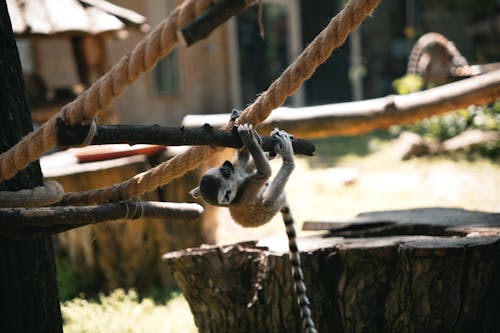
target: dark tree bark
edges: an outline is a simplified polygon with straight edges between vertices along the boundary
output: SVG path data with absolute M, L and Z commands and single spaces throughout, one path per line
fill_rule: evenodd
M 211 127 L 208 123 L 198 128 L 170 127 L 164 127 L 157 125 L 97 125 L 97 131 L 94 136 L 91 144 L 95 145 L 106 144 L 121 144 L 126 143 L 130 145 L 141 144 L 153 144 L 169 146 L 200 145 L 204 145 L 219 146 L 239 149 L 243 147 L 243 143 L 239 137 L 236 126 L 229 130 Z M 60 146 L 77 146 L 82 144 L 89 133 L 90 125 L 66 125 L 63 120 L 59 118 L 56 125 L 57 130 L 58 142 Z M 316 148 L 312 142 L 300 139 L 292 138 L 292 145 L 295 154 L 299 154 L 313 156 Z M 266 136 L 261 136 L 262 142 L 261 146 L 263 150 L 275 156 L 274 148 L 275 142 L 272 137 Z
M 51 237 L 32 239 L 14 239 L 1 235 L 0 243 L 0 332 L 62 332 L 62 323 L 58 295 L 55 264 Z M 0 152 L 4 152 L 18 141 L 32 129 L 31 119 L 22 76 L 22 72 L 18 54 L 5 1 L 0 1 Z M 20 172 L 13 178 L 0 184 L 0 190 L 17 190 L 41 185 L 43 181 L 39 165 L 36 161 Z
M 500 215 L 451 209 L 417 210 L 364 214 L 354 221 L 324 222 L 328 229 L 334 228 L 336 233 L 299 239 L 302 265 L 314 319 L 319 332 L 499 332 L 500 326 Z M 168 253 L 163 257 L 188 301 L 200 332 L 303 332 L 298 308 L 293 290 L 285 238 L 218 247 L 213 246 Z

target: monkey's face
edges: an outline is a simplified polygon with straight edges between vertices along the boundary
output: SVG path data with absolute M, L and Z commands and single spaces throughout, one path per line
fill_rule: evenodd
M 229 206 L 233 201 L 237 195 L 239 183 L 238 176 L 235 171 L 234 167 L 231 162 L 227 161 L 221 166 L 222 167 L 209 169 L 202 177 L 199 188 L 202 196 L 209 203 L 213 205 L 225 206 Z

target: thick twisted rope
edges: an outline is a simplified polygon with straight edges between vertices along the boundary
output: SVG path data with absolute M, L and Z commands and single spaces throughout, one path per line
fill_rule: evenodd
M 52 181 L 47 183 L 43 186 L 39 186 L 32 189 L 24 189 L 17 191 L 0 191 L 0 208 L 30 207 L 43 207 L 58 202 L 64 197 L 64 189 L 58 182 Z
M 299 56 L 264 93 L 259 96 L 253 103 L 246 108 L 237 121 L 240 123 L 251 123 L 255 125 L 266 119 L 272 111 L 283 104 L 287 98 L 295 92 L 301 85 L 306 80 L 314 73 L 318 66 L 328 59 L 335 48 L 341 45 L 346 39 L 350 32 L 357 28 L 368 14 L 369 15 L 381 0 L 350 0 L 342 11 L 333 18 L 325 29 L 321 31 L 303 52 Z
M 328 25 L 312 42 L 269 88 L 266 92 L 259 96 L 254 103 L 247 107 L 238 119 L 238 123 L 248 123 L 257 124 L 267 118 L 271 111 L 279 106 L 300 87 L 301 83 L 310 77 L 317 67 L 327 59 L 335 48 L 344 42 L 350 32 L 360 25 L 363 20 L 378 4 L 381 0 L 350 0 L 344 9 L 332 19 Z M 193 147 L 181 154 L 151 169 L 128 180 L 105 188 L 78 193 L 68 193 L 64 198 L 61 204 L 88 204 L 103 203 L 128 199 L 139 196 L 158 187 L 166 184 L 199 166 L 203 161 L 223 149 L 205 146 L 200 147 Z
M 166 19 L 153 31 L 140 42 L 131 53 L 126 55 L 107 73 L 97 81 L 87 90 L 81 94 L 72 102 L 66 105 L 62 109 L 43 125 L 35 131 L 29 134 L 9 150 L 0 155 L 0 182 L 13 177 L 16 173 L 24 168 L 31 162 L 39 159 L 41 155 L 57 145 L 55 125 L 57 117 L 62 117 L 67 124 L 78 124 L 91 120 L 98 112 L 107 108 L 115 97 L 119 96 L 124 90 L 129 85 L 145 72 L 155 66 L 156 62 L 170 52 L 178 41 L 177 30 L 197 16 L 214 0 L 186 0 Z

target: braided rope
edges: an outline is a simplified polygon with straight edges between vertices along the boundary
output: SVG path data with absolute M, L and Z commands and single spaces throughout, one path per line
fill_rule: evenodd
M 335 48 L 344 42 L 350 32 L 360 25 L 363 20 L 378 4 L 381 0 L 350 0 L 344 9 L 332 19 L 328 25 L 284 72 L 277 80 L 272 83 L 268 90 L 258 97 L 256 101 L 245 109 L 238 119 L 238 123 L 249 123 L 256 124 L 263 121 L 273 110 L 279 106 L 300 87 L 301 83 L 310 77 L 317 67 L 327 59 Z M 139 196 L 158 187 L 166 184 L 198 166 L 205 160 L 223 149 L 204 146 L 199 147 L 192 147 L 185 152 L 155 167 L 128 180 L 105 188 L 83 192 L 66 194 L 61 204 L 70 204 L 77 205 L 101 203 L 123 200 Z
M 350 32 L 357 28 L 368 14 L 370 14 L 381 0 L 350 0 L 342 11 L 333 18 L 325 29 L 321 31 L 303 52 L 299 56 L 264 93 L 259 96 L 251 105 L 246 108 L 237 121 L 239 123 L 251 123 L 255 125 L 266 119 L 272 111 L 283 104 L 287 98 L 295 92 L 301 85 L 306 80 L 314 73 L 318 66 L 329 58 L 334 49 L 341 45 L 346 39 Z
M 119 96 L 124 90 L 129 85 L 145 72 L 151 69 L 157 61 L 168 54 L 178 41 L 176 31 L 197 16 L 214 0 L 187 0 L 173 11 L 171 15 L 158 25 L 155 30 L 141 40 L 132 52 L 124 56 L 115 66 L 72 102 L 67 104 L 55 115 L 35 131 L 30 133 L 14 146 L 0 155 L 0 181 L 12 178 L 18 171 L 23 169 L 31 162 L 39 159 L 42 154 L 56 145 L 56 134 L 55 126 L 57 117 L 62 117 L 67 124 L 79 124 L 86 121 L 90 121 L 98 112 L 107 108 L 115 97 Z
M 0 191 L 0 208 L 30 207 L 43 207 L 58 202 L 64 197 L 64 189 L 58 182 L 52 181 L 47 183 L 43 186 L 39 186 L 32 189 L 24 189 L 17 191 Z

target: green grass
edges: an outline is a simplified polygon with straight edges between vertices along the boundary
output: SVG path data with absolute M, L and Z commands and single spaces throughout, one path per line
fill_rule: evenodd
M 500 166 L 489 160 L 478 158 L 471 161 L 463 158 L 437 157 L 413 159 L 403 162 L 396 159 L 390 141 L 391 135 L 382 131 L 362 137 L 317 140 L 318 156 L 310 158 L 298 158 L 296 169 L 287 186 L 288 197 L 292 211 L 299 226 L 306 220 L 320 220 L 335 217 L 350 217 L 366 211 L 423 207 L 460 207 L 473 210 L 500 211 Z M 197 332 L 188 305 L 182 295 L 159 290 L 145 295 L 139 295 L 133 291 L 118 290 L 107 296 L 102 295 L 94 300 L 78 298 L 62 303 L 65 333 L 88 332 Z M 273 237 L 286 237 L 282 221 L 277 217 L 263 227 L 252 229 L 241 228 L 232 221 L 226 210 L 219 210 L 218 244 Z M 344 171 L 358 175 L 350 184 L 343 183 Z M 271 162 L 275 172 L 279 167 L 279 160 Z

